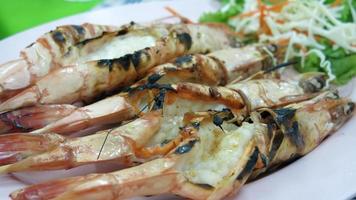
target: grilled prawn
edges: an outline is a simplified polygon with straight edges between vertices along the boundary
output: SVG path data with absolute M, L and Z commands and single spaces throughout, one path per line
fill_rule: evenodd
M 354 103 L 346 99 L 318 98 L 311 101 L 276 110 L 270 110 L 269 115 L 255 113 L 251 115 L 249 122 L 243 122 L 240 127 L 234 123 L 230 123 L 231 118 L 227 114 L 211 111 L 206 113 L 188 114 L 185 118 L 185 125 L 181 132 L 187 132 L 190 137 L 183 140 L 181 144 L 164 157 L 150 161 L 138 166 L 106 174 L 95 174 L 52 181 L 27 187 L 11 194 L 11 199 L 30 199 L 34 198 L 51 199 L 124 199 L 135 196 L 164 194 L 171 193 L 192 199 L 221 199 L 238 191 L 254 172 L 269 169 L 272 165 L 283 163 L 295 155 L 301 156 L 306 154 L 314 148 L 327 136 L 331 134 L 350 118 L 354 109 Z M 311 122 L 310 117 L 315 118 L 316 115 L 321 119 Z
M 123 93 L 102 100 L 84 107 L 78 108 L 65 117 L 46 126 L 40 129 L 33 131 L 33 133 L 43 133 L 54 132 L 62 134 L 69 134 L 94 125 L 100 125 L 118 122 L 132 118 L 144 108 L 142 106 L 148 104 L 147 100 L 141 103 L 132 103 L 138 101 L 139 98 L 135 95 L 130 97 Z M 303 94 L 314 93 L 321 90 L 325 84 L 325 77 L 322 75 L 314 75 L 312 76 L 303 76 L 298 83 L 282 81 L 274 79 L 256 80 L 252 80 L 242 83 L 233 84 L 227 87 L 231 87 L 234 91 L 228 90 L 228 94 L 232 96 L 237 95 L 243 95 L 239 98 L 243 98 L 248 102 L 245 107 L 248 109 L 266 106 L 272 106 L 272 105 L 296 101 L 300 98 L 304 98 L 308 96 Z M 182 96 L 196 96 L 198 100 L 200 95 L 210 97 L 215 100 L 219 98 L 219 94 L 218 90 L 224 90 L 220 87 L 216 87 L 200 86 L 196 84 L 179 83 L 174 86 L 178 89 L 187 91 L 188 95 Z M 162 78 L 161 74 L 153 73 L 143 83 L 130 88 L 140 88 L 145 91 L 150 87 L 157 86 L 157 84 L 166 84 L 172 81 L 172 78 Z M 266 91 L 271 91 L 271 94 L 267 94 Z M 4 118 L 8 123 L 11 120 Z M 199 90 L 203 90 L 202 94 L 199 93 Z M 251 106 L 249 102 L 254 103 Z M 239 102 L 244 101 L 240 99 Z
M 161 83 L 170 84 L 182 82 L 191 82 L 212 85 L 224 85 L 234 80 L 240 80 L 254 73 L 268 69 L 273 64 L 273 60 L 278 58 L 284 50 L 283 46 L 272 44 L 268 45 L 255 45 L 238 48 L 233 48 L 215 51 L 207 55 L 201 54 L 186 55 L 179 57 L 170 63 L 159 65 L 150 70 L 147 76 L 141 80 L 137 82 L 131 87 L 135 87 L 146 84 L 154 77 L 159 78 Z M 59 116 L 63 117 L 72 113 L 72 109 L 63 109 L 64 106 L 52 106 L 47 111 L 45 116 L 37 114 L 44 112 L 46 106 L 35 106 L 32 108 L 19 109 L 8 114 L 6 113 L 0 116 L 1 123 L 0 130 L 7 133 L 15 131 L 31 131 L 35 129 L 42 128 L 38 126 L 30 127 L 29 118 L 22 116 L 31 116 L 35 115 L 40 123 L 43 116 L 43 125 L 47 125 L 49 120 L 46 118 L 54 118 L 59 119 Z M 98 116 L 93 113 L 100 111 L 100 116 L 107 115 L 113 118 L 113 113 L 117 112 L 116 108 L 120 108 L 120 97 L 113 97 L 96 104 L 78 109 L 74 114 L 65 119 L 71 119 L 76 121 L 61 120 L 67 124 L 74 123 L 81 120 L 94 121 Z M 41 132 L 50 130 L 49 127 L 41 130 Z M 107 117 L 106 122 L 112 122 Z M 74 126 L 70 131 L 75 131 Z M 267 51 L 271 53 L 273 57 L 270 56 Z M 56 107 L 60 108 L 57 110 L 53 109 Z M 14 128 L 9 130 L 9 126 Z M 78 116 L 79 112 L 83 113 Z M 118 115 L 114 117 L 120 118 Z M 89 121 L 87 124 L 90 125 Z
M 231 43 L 230 37 L 222 30 L 203 25 L 179 24 L 173 25 L 158 25 L 151 27 L 130 31 L 118 32 L 119 36 L 127 40 L 134 39 L 130 36 L 143 35 L 149 37 L 151 42 L 142 47 L 126 52 L 122 55 L 116 56 L 111 59 L 103 59 L 99 57 L 97 60 L 79 63 L 55 70 L 37 82 L 32 86 L 4 102 L 0 106 L 0 111 L 3 112 L 13 110 L 21 107 L 39 104 L 70 103 L 81 101 L 88 101 L 105 92 L 109 92 L 122 87 L 127 86 L 145 75 L 149 69 L 159 64 L 165 63 L 178 56 L 186 54 L 207 52 L 229 47 Z M 127 48 L 124 43 L 118 46 Z M 117 49 L 112 52 L 117 52 Z
M 250 80 L 231 89 L 224 87 L 212 87 L 189 83 L 181 83 L 176 85 L 152 84 L 145 87 L 155 86 L 156 88 L 140 90 L 133 88 L 130 95 L 122 97 L 132 110 L 140 110 L 142 113 L 147 108 L 150 110 L 155 107 L 150 102 L 158 102 L 157 105 L 163 109 L 161 125 L 158 131 L 152 133 L 148 131 L 145 139 L 136 138 L 139 140 L 146 141 L 147 148 L 154 148 L 163 144 L 167 141 L 174 141 L 178 137 L 179 127 L 183 126 L 182 121 L 185 113 L 227 107 L 234 111 L 237 120 L 242 121 L 253 110 L 263 107 L 274 107 L 300 101 L 311 97 L 298 84 L 285 82 L 285 81 L 269 79 L 263 79 L 259 80 Z M 9 163 L 19 161 L 15 164 L 1 167 L 0 172 L 4 173 L 7 172 L 66 168 L 93 162 L 106 161 L 96 159 L 100 152 L 111 151 L 122 152 L 125 148 L 122 146 L 128 143 L 120 141 L 123 145 L 118 145 L 103 149 L 98 148 L 104 143 L 102 138 L 108 131 L 99 133 L 81 138 L 73 139 L 76 142 L 72 145 L 71 139 L 64 140 L 59 135 L 46 131 L 41 134 L 37 132 L 32 133 L 12 134 L 0 136 L 0 152 L 12 155 L 17 155 L 16 159 L 6 159 Z M 76 124 L 69 123 L 67 127 L 59 125 L 66 121 L 58 120 L 56 129 L 50 130 L 56 132 L 71 128 Z M 74 164 L 76 156 L 86 155 L 89 151 L 91 156 L 86 162 Z M 135 152 L 133 147 L 126 147 L 132 151 L 131 154 L 142 158 L 142 154 Z M 109 159 L 117 159 L 122 158 L 120 154 L 113 154 L 107 153 L 113 156 Z M 277 93 L 273 95 L 266 95 L 267 88 Z M 107 141 L 116 140 L 115 137 L 108 137 Z M 248 90 L 256 86 L 257 90 Z M 140 113 L 132 113 L 132 118 L 134 114 L 140 115 Z M 75 151 L 79 148 L 84 151 Z M 152 154 L 147 155 L 148 159 Z M 310 83 L 315 83 L 314 79 Z M 52 139 L 57 137 L 57 141 Z M 24 160 L 27 156 L 31 156 Z
M 50 32 L 43 35 L 35 42 L 21 51 L 19 59 L 8 62 L 4 64 L 0 65 L 0 99 L 4 100 L 11 97 L 23 89 L 31 85 L 50 72 L 65 65 L 76 63 L 81 56 L 89 55 L 107 40 L 98 39 L 103 37 L 109 32 L 117 31 L 120 27 L 98 25 L 86 23 L 82 25 L 73 25 L 61 26 Z M 102 40 L 101 44 L 95 41 Z
M 142 108 L 134 109 L 131 105 L 132 100 L 128 100 L 122 93 L 114 96 L 104 99 L 95 103 L 76 110 L 69 115 L 41 129 L 34 131 L 36 133 L 56 132 L 59 133 L 70 133 L 97 124 L 118 122 L 124 120 L 119 116 L 123 116 L 127 119 L 134 116 Z M 159 84 L 170 84 L 175 81 L 178 87 L 185 87 L 183 83 L 179 83 L 181 80 L 186 81 L 198 82 L 208 84 L 217 84 L 229 79 L 222 73 L 217 73 L 225 71 L 218 67 L 213 67 L 220 65 L 207 64 L 195 64 L 201 60 L 202 56 L 194 57 L 186 56 L 175 61 L 176 68 L 173 64 L 167 64 L 160 66 L 154 70 L 144 79 L 128 88 L 144 89 Z M 258 99 L 262 98 L 267 100 L 273 98 L 270 102 L 277 101 L 279 97 L 294 95 L 301 95 L 304 91 L 307 93 L 320 91 L 325 86 L 325 76 L 316 74 L 311 76 L 306 75 L 301 78 L 299 82 L 301 88 L 294 83 L 276 80 L 256 81 L 250 81 L 246 84 L 232 84 L 231 87 L 245 96 L 250 96 L 249 92 L 256 91 L 253 95 L 257 95 Z M 242 69 L 245 67 L 237 68 L 231 67 L 237 65 L 231 65 L 226 69 L 230 72 L 236 71 L 236 69 Z M 214 92 L 216 88 L 212 87 L 205 93 Z M 272 91 L 276 96 L 269 94 L 264 94 L 267 91 Z M 204 61 L 208 63 L 213 59 L 208 58 Z M 246 88 L 242 93 L 238 88 Z M 198 69 L 216 69 L 211 71 Z M 187 73 L 192 70 L 198 73 Z M 258 96 L 263 93 L 266 97 Z M 245 66 L 243 63 L 239 66 Z M 205 73 L 207 72 L 215 72 L 213 73 Z M 213 76 L 216 78 L 211 78 Z
M 171 84 L 185 81 L 211 85 L 223 85 L 234 80 L 242 79 L 254 73 L 268 69 L 273 63 L 273 58 L 277 59 L 284 52 L 283 47 L 273 44 L 268 45 L 255 45 L 238 48 L 233 48 L 216 51 L 207 55 L 201 54 L 186 55 L 179 57 L 170 63 L 159 65 L 150 70 L 147 76 L 130 87 L 136 87 L 145 84 L 153 78 L 160 78 L 159 83 Z M 49 106 L 47 112 L 46 109 L 46 105 L 29 108 L 19 109 L 12 112 L 0 115 L 1 124 L 0 128 L 1 132 L 28 131 L 44 127 L 39 127 L 40 124 L 45 125 L 54 120 L 49 120 L 46 118 L 55 119 L 59 119 L 73 112 L 71 109 L 61 105 Z M 64 120 L 66 124 L 73 124 L 81 120 L 87 120 L 86 127 L 93 124 L 88 121 L 94 121 L 97 117 L 106 115 L 113 119 L 117 108 L 121 108 L 120 97 L 110 97 L 100 103 L 80 108 L 67 119 L 72 119 L 72 121 Z M 36 116 L 37 121 L 41 124 L 36 123 L 32 128 L 28 118 L 22 116 Z M 57 125 L 51 125 L 43 129 L 36 132 L 42 132 L 51 131 L 50 127 L 54 127 Z M 67 131 L 76 131 L 76 126 L 73 125 L 71 130 Z M 104 120 L 108 123 L 112 121 L 108 117 Z M 60 130 L 63 132 L 67 130 L 62 126 Z M 122 120 L 119 116 L 115 116 L 119 121 Z M 46 111 L 45 115 L 38 114 Z M 97 111 L 101 114 L 96 115 Z M 267 52 L 271 53 L 272 57 Z

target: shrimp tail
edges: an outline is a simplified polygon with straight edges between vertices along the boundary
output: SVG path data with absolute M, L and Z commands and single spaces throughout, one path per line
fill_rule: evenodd
M 57 134 L 45 134 L 39 135 L 24 133 L 15 133 L 13 134 L 9 134 L 0 136 L 0 154 L 4 154 L 0 158 L 0 165 L 9 164 L 16 162 L 25 158 L 28 156 L 46 151 L 47 151 L 65 140 L 65 138 Z M 2 172 L 0 169 L 0 173 Z
M 30 131 L 41 128 L 68 115 L 76 109 L 76 107 L 72 105 L 65 104 L 61 105 L 45 105 L 29 107 L 1 114 L 0 115 L 0 133 L 9 133 Z
M 0 173 L 6 173 L 24 171 L 54 170 L 57 169 L 67 169 L 82 165 L 99 162 L 115 160 L 118 161 L 126 161 L 138 154 L 136 149 L 141 149 L 160 127 L 161 121 L 161 115 L 160 111 L 155 111 L 146 114 L 140 118 L 119 127 L 98 132 L 92 135 L 76 138 L 68 138 L 55 134 L 21 135 L 15 135 L 6 142 L 2 150 L 7 151 L 22 152 L 26 155 L 31 155 L 26 158 L 17 162 L 0 168 Z M 29 142 L 20 139 L 29 137 L 33 141 Z M 18 143 L 13 148 L 14 141 Z M 60 139 L 54 140 L 55 136 Z M 157 154 L 161 153 L 163 151 L 158 151 Z M 13 135 L 4 135 L 4 137 L 9 136 Z
M 82 182 L 83 182 L 84 178 L 82 177 L 73 177 L 69 178 L 58 180 L 49 181 L 44 183 L 31 186 L 28 187 L 14 192 L 10 195 L 11 199 L 24 200 L 28 199 L 32 199 L 35 197 L 45 199 L 52 199 L 60 194 L 77 185 Z
M 102 125 L 121 122 L 132 118 L 137 114 L 135 109 L 126 98 L 116 95 L 97 102 L 84 107 L 78 108 L 72 112 L 56 121 L 38 129 L 32 132 L 43 134 L 41 133 L 55 132 L 59 134 L 69 134 L 75 132 L 79 130 L 83 130 L 90 127 L 94 125 Z
M 176 186 L 177 182 L 177 174 L 172 168 L 175 164 L 174 160 L 166 159 L 158 159 L 139 166 L 122 170 L 109 174 L 94 174 L 83 176 L 58 180 L 32 186 L 16 191 L 9 196 L 14 200 L 30 199 L 30 195 L 33 194 L 42 199 L 112 199 L 119 198 L 121 199 L 139 195 L 152 195 L 166 193 Z M 144 185 L 144 187 L 137 187 L 140 185 Z

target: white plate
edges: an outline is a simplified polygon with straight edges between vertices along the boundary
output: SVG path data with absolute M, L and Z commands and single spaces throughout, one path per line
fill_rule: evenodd
M 315 150 L 306 156 L 286 167 L 266 177 L 246 185 L 238 195 L 236 199 L 253 200 L 269 200 L 320 199 L 327 200 L 342 199 L 346 199 L 356 194 L 356 132 L 356 118 L 353 118 L 336 133 L 325 141 Z M 196 20 L 203 11 L 212 10 L 216 7 L 216 3 L 209 1 L 197 0 L 193 3 L 189 0 L 154 2 L 123 6 L 114 7 L 90 12 L 66 18 L 37 27 L 8 38 L 0 42 L 0 63 L 17 58 L 19 51 L 32 42 L 39 36 L 44 33 L 55 28 L 56 26 L 66 24 L 80 24 L 86 22 L 104 24 L 119 25 L 132 21 L 145 22 L 170 15 L 163 8 L 168 5 L 174 8 L 178 11 L 191 19 Z M 7 199 L 9 193 L 26 185 L 10 176 L 0 176 L 0 200 Z M 346 95 L 356 101 L 356 91 L 353 87 L 355 80 L 346 88 Z

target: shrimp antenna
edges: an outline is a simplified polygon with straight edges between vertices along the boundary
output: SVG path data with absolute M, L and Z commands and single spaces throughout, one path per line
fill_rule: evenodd
M 168 6 L 166 6 L 165 9 L 174 16 L 180 19 L 182 23 L 189 24 L 195 23 L 193 21 L 186 17 L 180 14 L 175 10 L 172 8 Z
M 139 112 L 138 114 L 141 114 L 147 107 L 148 109 L 148 106 L 152 104 L 155 100 L 155 98 L 153 98 L 150 102 L 145 105 Z
M 295 64 L 299 63 L 296 61 L 288 61 L 290 62 L 282 63 L 280 64 L 267 69 L 264 71 L 264 74 L 274 71 L 281 68 L 285 67 Z
M 105 145 L 109 135 L 113 130 L 114 129 L 110 129 L 107 133 L 105 138 L 101 147 L 98 155 L 97 160 L 99 160 L 101 153 Z

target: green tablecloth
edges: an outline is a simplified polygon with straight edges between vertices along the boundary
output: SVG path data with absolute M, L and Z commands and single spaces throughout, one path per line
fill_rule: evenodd
M 0 0 L 0 39 L 2 39 L 17 32 L 30 28 L 37 25 L 57 19 L 62 17 L 71 15 L 85 11 L 91 9 L 103 0 Z

